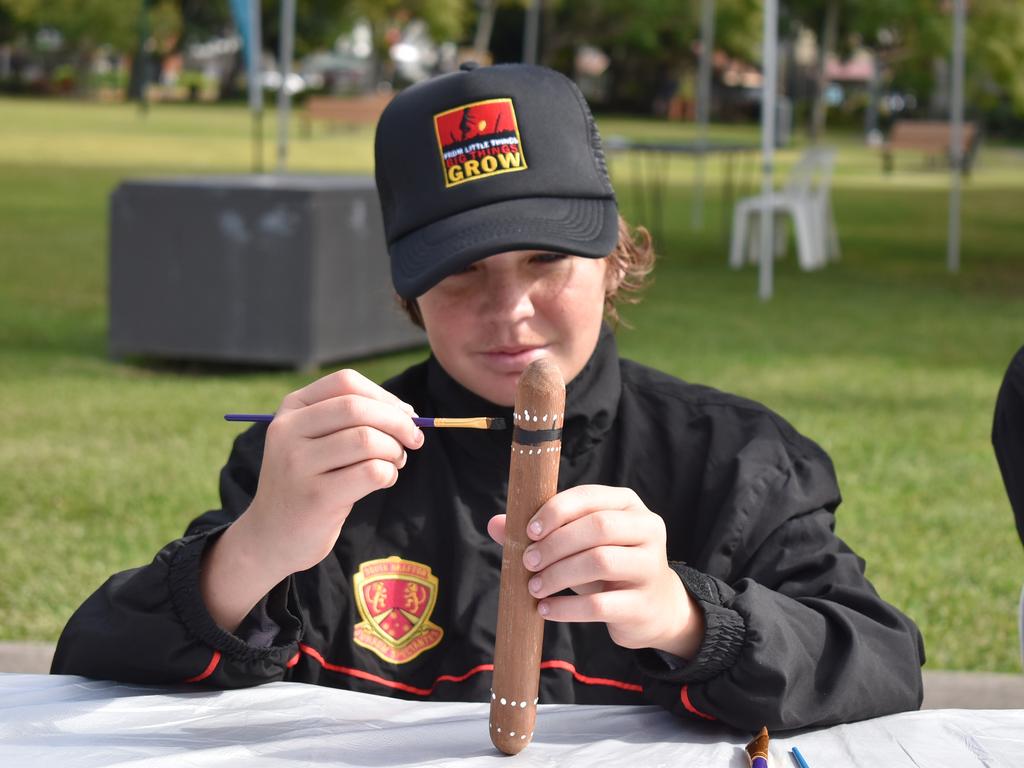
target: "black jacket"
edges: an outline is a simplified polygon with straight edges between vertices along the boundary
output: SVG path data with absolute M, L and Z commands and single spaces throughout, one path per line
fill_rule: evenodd
M 1021 347 L 1011 361 L 1004 377 L 997 399 L 993 423 L 992 441 L 1005 486 L 1015 517 L 1018 534 L 1024 544 L 1024 347 Z
M 855 720 L 919 707 L 923 643 L 913 623 L 881 599 L 864 577 L 863 563 L 834 533 L 834 510 L 841 500 L 830 460 L 820 448 L 762 405 L 676 379 L 621 358 L 607 329 L 586 368 L 568 387 L 559 488 L 591 483 L 628 487 L 667 522 L 669 561 L 705 612 L 707 632 L 698 656 L 689 662 L 614 645 L 604 625 L 546 623 L 540 689 L 541 703 L 657 703 L 685 717 L 715 719 L 743 729 L 803 727 Z M 185 537 L 166 546 L 149 566 L 113 575 L 72 617 L 59 642 L 52 671 L 128 681 L 162 683 L 189 681 L 227 688 L 286 679 L 414 699 L 486 701 L 489 696 L 501 554 L 484 529 L 489 517 L 504 510 L 511 433 L 438 429 L 413 453 L 394 487 L 371 494 L 356 505 L 331 556 L 280 584 L 232 634 L 219 629 L 206 611 L 198 587 L 199 559 L 206 544 L 247 508 L 256 490 L 266 428 L 257 425 L 240 436 L 221 475 L 222 508 L 195 519 Z M 385 384 L 423 415 L 512 415 L 462 388 L 431 358 Z

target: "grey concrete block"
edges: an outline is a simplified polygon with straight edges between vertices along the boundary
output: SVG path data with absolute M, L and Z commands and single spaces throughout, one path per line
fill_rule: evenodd
M 172 178 L 124 181 L 112 194 L 110 212 L 110 313 L 109 346 L 110 355 L 290 366 L 305 369 L 327 363 L 419 345 L 425 338 L 396 307 L 375 186 L 371 177 L 250 175 Z

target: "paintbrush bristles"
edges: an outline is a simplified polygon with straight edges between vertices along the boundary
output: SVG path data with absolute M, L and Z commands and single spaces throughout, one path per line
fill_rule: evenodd
M 421 424 L 421 426 L 431 426 L 437 428 L 454 428 L 487 429 L 505 429 L 505 422 L 504 418 L 482 417 L 456 418 L 446 418 L 441 417 L 429 419 L 430 424 Z

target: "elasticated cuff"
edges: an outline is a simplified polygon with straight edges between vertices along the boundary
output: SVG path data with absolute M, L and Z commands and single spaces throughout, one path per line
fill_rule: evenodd
M 242 638 L 221 628 L 210 615 L 202 598 L 199 581 L 201 559 L 206 547 L 218 538 L 228 526 L 223 526 L 194 536 L 186 537 L 171 559 L 168 574 L 168 583 L 174 608 L 186 629 L 205 645 L 222 653 L 225 657 L 243 661 L 270 661 L 284 665 L 294 653 L 301 629 L 300 621 L 287 609 L 291 578 L 286 579 L 274 588 L 253 610 L 255 617 L 251 614 L 242 622 L 242 626 L 260 625 L 264 640 L 258 645 L 252 645 Z M 270 645 L 266 641 L 268 620 L 278 626 Z
M 669 562 L 670 567 L 677 573 L 687 590 L 695 599 L 703 612 L 705 621 L 705 635 L 696 657 L 689 661 L 648 649 L 637 652 L 638 661 L 644 673 L 658 680 L 672 683 L 685 684 L 707 681 L 734 665 L 742 648 L 745 634 L 745 622 L 739 613 L 722 605 L 723 599 L 717 582 L 707 575 L 681 563 Z

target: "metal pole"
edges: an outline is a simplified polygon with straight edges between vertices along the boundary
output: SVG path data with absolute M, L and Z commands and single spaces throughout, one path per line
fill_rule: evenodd
M 819 58 L 816 82 L 816 90 L 811 119 L 811 135 L 812 143 L 817 144 L 822 140 L 825 128 L 827 117 L 826 93 L 828 84 L 827 69 L 827 56 L 835 48 L 839 15 L 839 0 L 828 0 L 825 18 L 823 23 L 819 47 Z
M 525 64 L 538 64 L 538 50 L 539 28 L 540 10 L 541 0 L 530 0 L 527 10 L 524 29 L 523 60 Z
M 249 0 L 249 26 L 247 59 L 249 104 L 252 118 L 253 166 L 253 173 L 263 173 L 263 97 L 261 77 L 261 65 L 262 41 L 260 0 Z
M 865 113 L 865 136 L 870 142 L 878 136 L 878 105 L 880 81 L 880 72 L 881 60 L 876 50 L 872 51 L 872 73 L 869 88 L 869 94 L 867 106 Z
M 777 50 L 777 26 L 778 0 L 764 0 L 763 62 L 762 121 L 762 195 L 764 206 L 761 219 L 759 269 L 759 296 L 762 301 L 771 300 L 773 293 L 773 267 L 774 257 L 773 236 L 774 214 L 772 207 L 774 185 L 773 172 L 775 133 Z
M 954 0 L 954 19 L 952 63 L 951 130 L 951 142 L 950 153 L 952 169 L 948 220 L 947 263 L 948 271 L 952 273 L 960 272 L 960 233 L 961 182 L 963 166 L 963 127 L 964 91 L 965 25 L 965 0 Z
M 148 95 L 147 97 L 149 60 L 146 49 L 149 36 L 148 12 L 150 0 L 142 0 L 138 26 L 139 37 L 138 60 L 137 66 L 138 74 L 139 100 L 138 108 L 140 113 L 144 116 L 148 114 Z
M 282 0 L 281 9 L 279 63 L 281 82 L 278 94 L 278 131 L 277 172 L 282 173 L 286 171 L 287 158 L 288 130 L 290 107 L 290 94 L 287 87 L 287 82 L 291 69 L 293 50 L 295 19 L 295 0 Z
M 698 71 L 696 115 L 697 121 L 697 132 L 699 148 L 696 157 L 693 204 L 691 210 L 691 227 L 695 230 L 702 230 L 704 217 L 705 155 L 707 140 L 711 92 L 712 68 L 712 54 L 714 45 L 715 25 L 715 0 L 702 0 L 701 19 L 701 48 Z
M 492 35 L 495 13 L 495 0 L 478 0 L 478 18 L 476 31 L 474 37 L 474 47 L 479 63 L 483 64 L 489 55 L 490 42 Z

